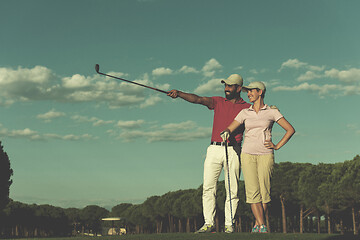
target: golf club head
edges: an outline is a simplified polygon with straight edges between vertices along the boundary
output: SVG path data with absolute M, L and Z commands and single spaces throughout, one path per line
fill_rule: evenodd
M 95 67 L 96 72 L 99 73 L 99 64 L 96 64 Z

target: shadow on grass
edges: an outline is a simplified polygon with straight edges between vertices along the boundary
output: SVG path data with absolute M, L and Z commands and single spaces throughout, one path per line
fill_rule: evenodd
M 343 234 L 345 235 L 330 236 L 324 240 L 360 240 L 360 236 L 359 235 L 347 234 Z
M 359 236 L 355 236 L 351 234 L 342 235 L 338 235 L 316 234 L 294 234 L 290 233 L 286 234 L 280 233 L 262 234 L 240 233 L 229 234 L 221 233 L 196 234 L 172 233 L 164 233 L 162 234 L 138 234 L 130 235 L 114 236 L 95 238 L 85 238 L 85 240 L 150 240 L 360 240 Z M 84 240 L 82 239 L 75 239 L 78 240 Z M 74 238 L 69 240 L 75 240 Z

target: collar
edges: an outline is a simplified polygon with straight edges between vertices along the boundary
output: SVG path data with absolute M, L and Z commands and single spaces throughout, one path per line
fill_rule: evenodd
M 240 97 L 241 98 L 237 100 L 234 104 L 242 104 L 247 103 Z M 229 100 L 225 98 L 225 101 L 231 101 Z
M 266 103 L 260 110 L 265 110 L 269 109 L 269 107 Z M 248 109 L 248 111 L 256 111 L 253 109 L 253 105 L 251 105 Z

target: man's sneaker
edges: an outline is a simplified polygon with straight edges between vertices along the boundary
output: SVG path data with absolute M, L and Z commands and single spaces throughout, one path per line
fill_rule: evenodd
M 214 231 L 214 226 L 210 224 L 204 224 L 200 229 L 195 232 L 196 233 L 208 233 Z
M 265 225 L 261 225 L 259 231 L 259 233 L 268 233 L 268 230 L 266 226 Z
M 251 233 L 259 233 L 260 227 L 257 225 L 255 225 L 252 230 Z
M 223 232 L 228 233 L 233 233 L 234 231 L 233 226 L 225 226 L 225 231 Z

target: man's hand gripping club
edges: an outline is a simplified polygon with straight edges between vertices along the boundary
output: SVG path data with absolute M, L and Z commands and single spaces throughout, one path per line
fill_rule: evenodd
M 220 135 L 223 140 L 223 142 L 227 142 L 227 141 L 230 136 L 230 131 L 227 129 L 223 131 L 220 133 Z

